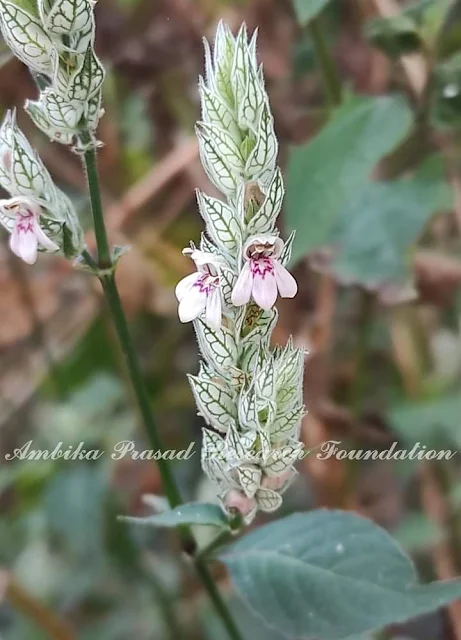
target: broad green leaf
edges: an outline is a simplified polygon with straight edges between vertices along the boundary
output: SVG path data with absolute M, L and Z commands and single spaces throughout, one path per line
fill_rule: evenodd
M 424 164 L 419 173 L 410 179 L 404 179 L 391 183 L 370 183 L 343 210 L 332 238 L 332 243 L 337 249 L 333 266 L 333 272 L 344 281 L 377 288 L 380 284 L 404 284 L 413 279 L 410 266 L 416 244 L 430 217 L 437 212 L 450 207 L 452 199 L 451 191 L 443 174 L 443 167 L 438 157 L 434 157 Z
M 359 98 L 347 103 L 338 110 L 332 120 L 313 140 L 302 146 L 293 149 L 288 166 L 286 208 L 286 221 L 288 229 L 297 231 L 293 246 L 293 260 L 297 260 L 313 249 L 326 243 L 339 214 L 366 184 L 373 169 L 379 160 L 394 149 L 408 134 L 412 125 L 412 117 L 409 107 L 400 96 Z
M 293 4 L 296 16 L 298 23 L 302 26 L 306 26 L 308 22 L 317 16 L 326 6 L 329 2 L 329 0 L 293 0 Z
M 350 513 L 338 511 L 318 510 L 303 514 L 295 514 L 251 532 L 232 545 L 220 557 L 227 567 L 237 591 L 244 601 L 268 626 L 278 629 L 288 636 L 307 639 L 340 640 L 372 631 L 393 623 L 401 622 L 445 605 L 461 596 L 461 580 L 419 585 L 413 564 L 393 539 L 382 529 L 370 521 Z
M 451 395 L 446 395 L 437 399 L 416 403 L 406 403 L 395 407 L 389 412 L 388 417 L 395 430 L 399 433 L 406 442 L 411 444 L 420 443 L 427 446 L 435 446 L 436 442 L 440 442 L 441 437 L 455 443 L 461 447 L 461 432 L 459 426 L 459 417 L 461 413 L 461 396 L 458 392 Z
M 140 517 L 119 516 L 120 520 L 131 523 L 144 525 L 161 528 L 173 528 L 182 525 L 213 525 L 222 528 L 229 528 L 229 522 L 224 512 L 218 505 L 211 503 L 192 502 L 184 504 L 176 508 L 142 518 Z

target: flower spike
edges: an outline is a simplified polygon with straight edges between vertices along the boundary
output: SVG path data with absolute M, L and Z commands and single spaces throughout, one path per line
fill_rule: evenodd
M 284 194 L 282 174 L 275 164 L 278 145 L 261 70 L 256 58 L 256 31 L 249 42 L 244 24 L 235 37 L 223 21 L 218 26 L 213 53 L 205 40 L 205 79 L 198 80 L 203 119 L 196 127 L 202 164 L 210 180 L 224 196 L 224 200 L 197 191 L 198 208 L 207 228 L 198 251 L 194 246 L 183 251 L 195 261 L 197 271 L 183 279 L 176 287 L 181 322 L 193 321 L 203 359 L 198 375 L 189 378 L 200 415 L 213 430 L 204 428 L 202 463 L 204 472 L 215 485 L 224 510 L 239 510 L 248 524 L 259 510 L 270 512 L 280 507 L 283 493 L 297 474 L 293 466 L 301 446 L 297 440 L 304 409 L 301 396 L 304 354 L 290 344 L 271 352 L 270 335 L 278 317 L 274 305 L 278 296 L 292 298 L 297 292 L 297 282 L 286 269 L 292 238 L 285 245 L 275 226 Z

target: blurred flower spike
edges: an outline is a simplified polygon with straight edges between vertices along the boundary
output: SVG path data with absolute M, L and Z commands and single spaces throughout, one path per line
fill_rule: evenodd
M 83 233 L 76 214 L 68 197 L 55 186 L 50 175 L 40 159 L 16 124 L 15 113 L 8 111 L 0 130 L 0 185 L 12 195 L 10 199 L 0 200 L 0 222 L 10 233 L 10 246 L 13 252 L 29 264 L 35 263 L 38 251 L 61 254 L 69 258 L 78 256 L 83 248 Z
M 12 51 L 40 80 L 40 85 L 44 87 L 37 101 L 28 101 L 25 108 L 34 122 L 50 139 L 67 145 L 74 144 L 77 151 L 82 152 L 90 145 L 97 145 L 94 134 L 103 112 L 101 108 L 101 89 L 105 74 L 102 65 L 94 52 L 95 25 L 93 12 L 95 3 L 90 0 L 0 0 L 0 26 L 5 40 Z M 90 141 L 82 142 L 80 135 L 84 131 L 89 133 Z
M 176 288 L 181 322 L 193 321 L 203 359 L 198 374 L 189 378 L 199 413 L 207 424 L 203 436 L 202 467 L 215 486 L 224 509 L 240 511 L 246 522 L 251 522 L 258 510 L 270 512 L 280 508 L 283 493 L 296 475 L 294 463 L 300 453 L 299 430 L 303 414 L 302 387 L 304 352 L 289 341 L 285 348 L 270 349 L 270 337 L 277 320 L 274 305 L 278 296 L 293 298 L 297 293 L 297 283 L 285 267 L 290 258 L 293 235 L 284 243 L 275 226 L 284 195 L 282 174 L 276 164 L 278 145 L 261 68 L 256 60 L 256 31 L 249 41 L 244 24 L 235 37 L 222 21 L 218 27 L 213 53 L 205 40 L 206 77 L 199 80 L 203 120 L 196 127 L 202 164 L 210 180 L 223 195 L 224 200 L 197 191 L 198 207 L 206 227 L 199 249 L 185 250 L 196 263 L 197 271 L 183 279 Z

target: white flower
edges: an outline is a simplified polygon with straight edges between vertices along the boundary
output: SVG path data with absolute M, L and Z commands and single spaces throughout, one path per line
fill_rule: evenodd
M 196 264 L 197 271 L 183 278 L 176 287 L 175 293 L 179 302 L 178 313 L 181 323 L 189 322 L 197 318 L 205 311 L 205 323 L 211 328 L 216 330 L 221 327 L 222 311 L 222 304 L 220 286 L 220 270 L 221 262 L 219 258 L 213 254 L 198 250 L 194 247 L 183 249 L 183 255 L 189 255 Z
M 0 211 L 6 216 L 14 220 L 9 243 L 12 251 L 19 257 L 29 264 L 35 264 L 37 257 L 38 247 L 52 252 L 59 251 L 59 246 L 48 237 L 41 228 L 39 222 L 41 214 L 41 210 L 39 206 L 27 197 L 16 197 L 15 198 L 0 201 Z
M 284 245 L 283 241 L 275 236 L 253 236 L 248 239 L 244 246 L 243 253 L 246 262 L 239 276 L 232 292 L 232 303 L 236 306 L 241 306 L 247 304 L 251 297 L 262 309 L 267 310 L 271 309 L 275 303 L 278 293 L 282 297 L 293 298 L 297 292 L 297 283 L 293 277 L 278 260 L 282 252 Z

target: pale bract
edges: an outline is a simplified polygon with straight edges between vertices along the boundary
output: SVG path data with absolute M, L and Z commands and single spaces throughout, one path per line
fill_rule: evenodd
M 101 87 L 106 73 L 94 50 L 95 29 L 94 14 L 94 2 L 90 0 L 39 0 L 25 3 L 19 0 L 0 0 L 0 26 L 6 42 L 16 56 L 33 72 L 41 75 L 41 82 L 45 85 L 37 100 L 27 102 L 26 109 L 36 126 L 52 140 L 67 145 L 73 145 L 75 151 L 82 153 L 90 146 L 99 146 L 95 133 L 100 117 L 104 114 L 101 108 Z M 91 142 L 81 143 L 81 134 L 84 130 L 90 134 Z
M 274 305 L 278 296 L 292 298 L 297 292 L 297 283 L 286 268 L 293 238 L 284 243 L 276 228 L 276 219 L 281 209 L 284 192 L 282 174 L 275 164 L 278 146 L 261 68 L 256 58 L 256 32 L 249 41 L 244 24 L 235 38 L 222 21 L 218 27 L 213 53 L 205 41 L 206 76 L 198 81 L 203 117 L 196 127 L 201 160 L 210 180 L 223 195 L 223 200 L 197 190 L 198 207 L 206 227 L 199 250 L 185 250 L 196 263 L 196 272 L 181 280 L 176 289 L 181 322 L 193 321 L 203 360 L 198 374 L 189 378 L 199 414 L 204 420 L 202 455 L 203 470 L 215 485 L 224 510 L 238 510 L 248 524 L 259 511 L 274 512 L 282 503 L 282 495 L 296 476 L 294 465 L 300 453 L 299 432 L 304 410 L 302 402 L 303 351 L 294 348 L 291 342 L 284 348 L 270 349 L 270 336 L 277 320 Z

